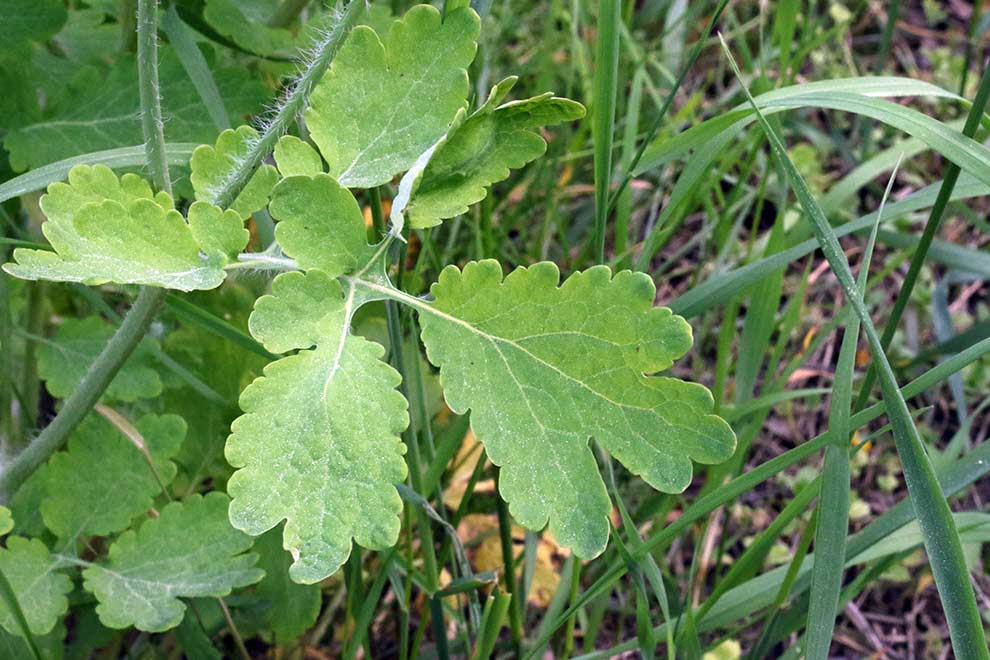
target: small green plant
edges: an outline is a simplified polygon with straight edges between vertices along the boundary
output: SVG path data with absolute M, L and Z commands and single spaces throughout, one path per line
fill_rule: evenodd
M 84 586 L 99 601 L 96 610 L 104 626 L 157 632 L 180 625 L 184 614 L 180 598 L 221 596 L 262 579 L 248 535 L 260 536 L 282 523 L 282 546 L 292 555 L 291 579 L 307 585 L 330 577 L 346 562 L 354 542 L 367 549 L 386 550 L 398 541 L 402 501 L 395 486 L 407 478 L 406 447 L 399 437 L 409 424 L 408 402 L 381 345 L 354 333 L 354 319 L 364 305 L 381 300 L 406 306 L 419 315 L 426 354 L 439 371 L 446 401 L 453 413 L 471 413 L 471 426 L 500 472 L 499 491 L 517 522 L 535 531 L 547 526 L 559 543 L 587 560 L 602 554 L 609 537 L 610 502 L 589 438 L 656 489 L 675 494 L 690 485 L 693 462 L 716 464 L 732 456 L 736 437 L 714 410 L 712 396 L 703 386 L 653 374 L 667 370 L 691 348 L 691 328 L 682 318 L 654 305 L 655 287 L 647 275 L 595 266 L 561 282 L 557 266 L 545 261 L 506 274 L 495 259 L 445 267 L 425 298 L 395 288 L 390 277 L 405 227 L 428 228 L 463 213 L 488 195 L 488 188 L 546 151 L 540 128 L 584 117 L 581 104 L 549 94 L 507 101 L 517 79 L 500 81 L 474 112 L 468 112 L 468 67 L 475 55 L 480 19 L 467 7 L 446 13 L 421 4 L 380 34 L 363 24 L 352 29 L 306 101 L 303 115 L 313 144 L 286 134 L 274 144 L 274 166 L 246 160 L 278 126 L 230 129 L 192 154 L 190 176 L 197 200 L 180 213 L 171 195 L 132 173 L 119 178 L 106 166 L 77 165 L 42 197 L 43 231 L 54 251 L 18 247 L 4 270 L 21 279 L 157 287 L 189 292 L 217 288 L 233 269 L 281 270 L 250 316 L 250 334 L 278 358 L 244 390 L 225 453 L 235 471 L 226 486 L 231 499 L 219 491 L 168 504 L 157 518 L 130 530 L 131 522 L 176 475 L 173 459 L 185 434 L 181 417 L 146 417 L 137 424 L 140 447 L 126 441 L 110 422 L 89 417 L 43 469 L 41 511 L 44 524 L 61 541 L 120 534 L 103 563 L 50 555 L 42 543 L 11 538 L 7 563 L 25 557 L 10 577 L 33 633 L 46 634 L 65 610 L 68 584 L 59 562 L 82 562 Z M 354 189 L 374 189 L 402 174 L 386 227 L 375 217 L 380 240 L 371 244 Z M 266 207 L 275 221 L 275 241 L 265 252 L 243 252 L 250 239 L 243 220 Z M 53 392 L 67 397 L 81 374 L 51 369 Z M 72 480 L 72 475 L 110 469 L 116 484 Z M 247 169 L 253 172 L 226 209 L 218 204 Z M 138 392 L 114 380 L 106 394 Z M 75 330 L 90 338 L 100 330 L 89 322 Z M 26 589 L 43 575 L 49 589 Z

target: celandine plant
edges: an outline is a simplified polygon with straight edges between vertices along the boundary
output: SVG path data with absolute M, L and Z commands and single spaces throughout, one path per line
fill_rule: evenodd
M 292 581 L 310 585 L 336 573 L 357 545 L 379 551 L 395 546 L 400 531 L 407 449 L 413 449 L 414 488 L 422 485 L 417 450 L 400 439 L 411 421 L 399 374 L 384 358 L 385 347 L 355 332 L 356 314 L 367 304 L 385 300 L 392 321 L 398 304 L 417 313 L 428 360 L 437 368 L 449 410 L 470 416 L 472 430 L 499 471 L 498 490 L 515 520 L 532 531 L 548 527 L 557 542 L 585 560 L 600 555 L 609 541 L 611 505 L 590 440 L 660 492 L 681 493 L 692 480 L 692 462 L 715 464 L 732 456 L 736 439 L 703 386 L 658 375 L 691 348 L 691 329 L 683 319 L 654 304 L 655 288 L 648 275 L 597 266 L 564 279 L 550 261 L 505 272 L 495 259 L 446 266 L 426 297 L 412 296 L 393 284 L 399 250 L 409 232 L 458 216 L 486 197 L 490 186 L 545 153 L 541 129 L 584 117 L 582 105 L 550 94 L 510 101 L 515 77 L 502 81 L 471 111 L 467 70 L 475 56 L 480 18 L 466 6 L 446 13 L 418 5 L 380 32 L 365 24 L 345 30 L 361 13 L 352 5 L 320 44 L 312 61 L 260 131 L 244 125 L 192 153 L 190 177 L 197 201 L 178 209 L 171 194 L 132 173 L 119 177 L 105 166 L 78 165 L 40 199 L 51 250 L 18 248 L 4 270 L 21 279 L 142 286 L 189 292 L 218 288 L 232 270 L 279 271 L 249 317 L 250 333 L 276 357 L 244 391 L 224 454 L 235 470 L 223 492 L 192 494 L 166 505 L 155 518 L 139 520 L 178 472 L 174 461 L 186 430 L 181 416 L 147 414 L 133 425 L 102 403 L 84 419 L 67 444 L 26 482 L 40 504 L 39 538 L 8 537 L 0 562 L 19 607 L 2 608 L 0 623 L 11 634 L 46 635 L 66 610 L 77 565 L 103 626 L 158 632 L 183 624 L 186 598 L 223 597 L 238 588 L 284 576 L 285 564 L 258 561 L 253 542 L 290 551 Z M 272 247 L 262 252 L 244 252 L 250 237 L 244 221 L 265 209 L 276 222 Z M 114 383 L 110 395 L 127 401 L 154 377 L 141 372 L 141 348 Z M 353 190 L 371 190 L 377 242 L 368 244 L 366 222 Z M 60 342 L 89 341 L 100 330 L 66 322 Z M 402 175 L 384 227 L 377 190 Z M 87 537 L 108 537 L 106 555 L 79 554 L 78 541 Z M 312 600 L 312 592 L 283 587 L 280 606 Z M 300 112 L 305 120 L 307 139 L 280 134 Z M 52 377 L 60 396 L 69 396 L 82 374 L 66 372 L 61 385 Z M 404 497 L 420 507 L 431 494 L 404 489 Z M 292 632 L 292 622 L 272 625 L 278 637 Z M 112 474 L 112 479 L 79 479 L 84 474 Z

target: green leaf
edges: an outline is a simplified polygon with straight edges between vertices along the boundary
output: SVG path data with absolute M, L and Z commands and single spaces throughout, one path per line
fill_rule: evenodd
M 230 511 L 231 522 L 238 528 L 257 536 L 286 519 L 282 543 L 295 560 L 289 572 L 295 582 L 314 583 L 335 572 L 350 554 L 352 538 L 365 548 L 380 549 L 393 545 L 397 539 L 402 502 L 393 485 L 405 479 L 404 447 L 397 435 L 407 426 L 406 401 L 396 390 L 401 376 L 381 360 L 384 348 L 350 333 L 350 316 L 356 305 L 354 289 L 345 293 L 339 282 L 320 270 L 292 272 L 279 275 L 272 284 L 273 294 L 258 299 L 250 324 L 252 334 L 274 353 L 317 346 L 269 364 L 260 378 L 243 391 L 240 402 L 244 415 L 235 420 L 226 449 L 227 460 L 238 470 L 227 485 L 233 500 Z
M 277 0 L 207 0 L 203 13 L 206 22 L 220 34 L 231 39 L 234 43 L 248 51 L 261 55 L 287 54 L 293 51 L 295 45 L 292 33 L 288 29 L 268 27 L 267 23 L 274 13 L 278 5 Z
M 68 319 L 61 325 L 52 341 L 41 344 L 38 353 L 38 371 L 51 395 L 57 398 L 65 398 L 74 391 L 91 364 L 109 340 L 115 330 L 96 316 L 82 319 Z M 162 383 L 158 373 L 152 366 L 154 362 L 154 348 L 150 345 L 154 340 L 145 338 L 114 378 L 104 394 L 104 400 L 134 401 L 140 398 L 153 398 L 161 393 Z
M 105 536 L 126 529 L 135 517 L 149 510 L 162 485 L 167 485 L 175 476 L 176 466 L 170 459 L 178 452 L 186 432 L 186 423 L 176 415 L 146 415 L 135 425 L 153 461 L 154 472 L 140 449 L 129 439 L 102 417 L 90 414 L 70 437 L 67 450 L 54 455 L 43 469 L 46 493 L 40 504 L 45 525 L 61 540 L 73 540 L 82 535 Z M 99 475 L 98 478 L 86 478 L 82 475 Z
M 178 599 L 203 596 L 226 596 L 232 589 L 255 583 L 263 577 L 263 571 L 255 567 L 258 555 L 245 553 L 252 545 L 250 537 L 232 528 L 227 520 L 228 496 L 215 490 L 205 496 L 193 495 L 183 502 L 173 502 L 164 507 L 157 519 L 148 519 L 137 532 L 128 530 L 110 547 L 107 565 L 92 565 L 83 572 L 85 588 L 93 593 L 99 601 L 97 612 L 103 625 L 113 628 L 135 627 L 150 632 L 160 632 L 177 626 L 182 621 L 185 605 Z
M 259 565 L 265 572 L 265 578 L 257 585 L 256 594 L 267 602 L 268 606 L 264 611 L 264 621 L 274 635 L 274 643 L 280 646 L 288 645 L 315 624 L 321 606 L 321 588 L 317 585 L 300 585 L 290 580 L 288 571 L 293 557 L 282 548 L 280 529 L 273 529 L 261 536 L 255 543 L 255 549 L 260 555 Z
M 489 186 L 508 177 L 511 169 L 519 168 L 544 154 L 547 143 L 534 129 L 584 117 L 584 108 L 578 103 L 547 93 L 530 99 L 500 104 L 518 79 L 511 76 L 493 88 L 486 102 L 468 118 L 451 130 L 432 155 L 406 209 L 411 225 L 418 228 L 433 226 L 442 220 L 466 212 L 469 206 L 485 198 Z
M 374 30 L 365 26 L 355 27 L 339 51 L 331 67 L 314 89 L 305 118 L 312 137 L 329 166 L 329 172 L 345 187 L 370 187 L 386 183 L 396 174 L 407 170 L 419 156 L 444 135 L 458 110 L 465 107 L 469 89 L 466 69 L 474 59 L 480 22 L 473 10 L 462 8 L 449 13 L 442 22 L 439 10 L 427 5 L 417 5 L 392 24 L 384 44 Z
M 135 175 L 126 173 L 120 180 L 108 167 L 81 165 L 70 170 L 68 183 L 53 183 L 40 203 L 48 218 L 41 228 L 56 252 L 19 248 L 14 251 L 15 263 L 4 265 L 4 271 L 23 279 L 65 281 L 98 284 L 109 282 L 158 286 L 186 291 L 215 288 L 225 279 L 224 267 L 230 258 L 246 245 L 249 236 L 235 214 L 226 214 L 201 202 L 191 210 L 189 225 L 173 207 L 171 198 L 165 193 L 152 194 L 149 184 Z
M 301 269 L 320 269 L 333 276 L 353 271 L 368 261 L 375 249 L 368 245 L 363 215 L 355 197 L 329 175 L 318 174 L 312 177 L 290 177 L 280 182 L 273 193 L 269 211 L 278 223 L 275 230 L 276 239 L 286 254 L 294 258 Z
M 136 63 L 130 55 L 117 59 L 109 68 L 93 66 L 73 70 L 71 82 L 59 95 L 49 98 L 43 121 L 9 132 L 4 139 L 4 145 L 10 153 L 10 161 L 14 171 L 23 171 L 84 153 L 144 143 L 141 127 Z M 211 143 L 218 134 L 209 112 L 173 51 L 161 46 L 159 76 L 164 117 L 167 117 L 166 132 L 170 141 L 179 142 Z M 243 117 L 257 112 L 270 95 L 266 86 L 252 77 L 244 67 L 214 67 L 214 76 L 232 122 L 239 123 Z
M 216 146 L 202 145 L 194 151 L 190 163 L 192 170 L 190 178 L 198 200 L 212 201 L 219 190 L 223 188 L 227 178 L 248 151 L 252 142 L 258 138 L 258 132 L 249 126 L 240 126 L 236 129 L 228 129 L 222 132 L 216 141 Z M 272 165 L 262 164 L 230 207 L 246 219 L 266 205 L 273 186 L 278 180 L 278 173 Z
M 66 21 L 67 13 L 64 4 L 61 0 L 0 0 L 0 25 L 3 25 L 5 40 L 5 49 L 13 50 L 25 46 L 29 41 L 43 42 L 55 35 Z
M 624 465 L 656 489 L 673 493 L 682 492 L 692 480 L 692 460 L 709 465 L 729 459 L 735 448 L 735 435 L 722 419 L 712 414 L 713 399 L 705 387 L 675 379 L 648 375 L 667 369 L 692 346 L 689 324 L 664 308 L 654 308 L 655 289 L 648 275 L 623 271 L 610 278 L 610 269 L 601 265 L 571 276 L 558 288 L 559 272 L 554 264 L 546 262 L 518 269 L 504 279 L 499 263 L 489 260 L 467 264 L 463 271 L 448 266 L 431 290 L 437 301 L 419 305 L 424 340 L 430 361 L 439 366 L 447 404 L 458 414 L 472 410 L 472 425 L 492 461 L 501 467 L 500 494 L 509 502 L 514 519 L 534 530 L 549 524 L 556 539 L 584 559 L 602 553 L 608 540 L 611 505 L 588 443 L 590 435 Z
M 42 635 L 52 630 L 59 619 L 68 609 L 67 595 L 72 589 L 71 580 L 65 575 L 55 572 L 55 563 L 46 546 L 39 540 L 14 536 L 7 539 L 6 548 L 0 550 L 0 569 L 9 581 L 32 633 Z M 0 599 L 0 626 L 16 635 L 21 634 L 13 613 Z
M 4 536 L 12 531 L 14 526 L 14 520 L 11 511 L 6 506 L 0 506 L 0 536 Z
M 323 172 L 323 162 L 319 154 L 306 142 L 292 135 L 286 135 L 280 138 L 274 149 L 274 157 L 279 171 L 283 177 L 299 176 L 314 176 Z

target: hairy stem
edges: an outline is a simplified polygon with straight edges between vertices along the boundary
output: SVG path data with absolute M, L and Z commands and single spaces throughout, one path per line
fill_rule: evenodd
M 146 162 L 152 181 L 157 188 L 171 195 L 172 191 L 165 151 L 164 127 L 159 92 L 157 34 L 157 0 L 138 0 L 137 16 L 139 88 L 142 128 L 145 146 Z
M 311 90 L 327 68 L 364 7 L 362 0 L 352 0 L 336 23 L 325 34 L 314 47 L 314 54 L 296 81 L 291 85 L 287 94 L 272 118 L 266 122 L 265 127 L 258 139 L 253 141 L 244 157 L 239 161 L 211 201 L 224 209 L 232 204 L 262 161 L 272 150 L 283 133 L 295 120 L 305 103 Z

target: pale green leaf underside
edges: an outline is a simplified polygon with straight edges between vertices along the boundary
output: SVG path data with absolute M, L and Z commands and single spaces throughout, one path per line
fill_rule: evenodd
M 468 91 L 467 68 L 474 58 L 480 22 L 473 10 L 464 8 L 453 11 L 442 21 L 439 11 L 428 5 L 417 5 L 393 23 L 384 41 L 370 27 L 358 26 L 351 32 L 327 73 L 314 90 L 306 117 L 311 136 L 328 164 L 330 172 L 343 186 L 365 188 L 386 183 L 396 174 L 406 171 L 423 152 L 443 136 L 458 110 L 465 107 Z
M 237 470 L 227 485 L 233 500 L 229 515 L 235 527 L 257 536 L 286 519 L 282 543 L 295 560 L 289 572 L 294 581 L 313 584 L 335 572 L 350 554 L 352 539 L 364 547 L 379 549 L 393 545 L 398 537 L 401 501 L 393 485 L 405 479 L 404 447 L 397 435 L 408 425 L 405 400 L 396 390 L 401 376 L 380 359 L 385 351 L 380 345 L 349 333 L 350 314 L 355 307 L 354 291 L 344 292 L 339 282 L 320 270 L 285 273 L 273 280 L 272 295 L 258 299 L 250 323 L 252 333 L 272 351 L 313 348 L 279 360 L 265 367 L 264 375 L 243 391 L 240 402 L 244 414 L 235 421 L 226 448 L 227 459 Z
M 578 103 L 546 94 L 528 99 L 499 105 L 514 85 L 516 78 L 508 78 L 494 87 L 486 103 L 458 126 L 454 127 L 433 154 L 416 186 L 416 190 L 406 208 L 411 225 L 418 228 L 436 225 L 443 219 L 467 212 L 469 206 L 485 198 L 489 186 L 508 177 L 511 169 L 519 168 L 541 156 L 546 151 L 546 141 L 533 129 L 579 118 L 584 115 L 584 108 Z
M 89 284 L 115 283 L 149 285 L 186 291 L 216 288 L 225 278 L 224 268 L 230 252 L 236 252 L 246 244 L 248 236 L 239 222 L 234 225 L 230 215 L 200 204 L 187 223 L 164 192 L 153 196 L 147 183 L 132 174 L 119 179 L 108 167 L 81 165 L 70 170 L 68 183 L 53 183 L 40 203 L 48 218 L 41 229 L 56 252 L 16 248 L 13 262 L 3 267 L 10 274 L 24 279 L 78 282 Z
M 70 541 L 82 535 L 104 536 L 126 529 L 135 517 L 148 511 L 161 488 L 145 457 L 134 444 L 102 417 L 90 414 L 70 437 L 67 451 L 56 453 L 44 468 L 45 495 L 40 505 L 45 525 L 61 540 Z M 144 440 L 154 462 L 155 470 L 164 485 L 169 484 L 176 474 L 176 466 L 170 459 L 178 452 L 186 432 L 185 422 L 177 415 L 146 415 L 134 425 Z M 90 475 L 97 478 L 83 478 L 79 475 Z
M 159 518 L 146 520 L 138 531 L 127 531 L 110 547 L 107 565 L 90 565 L 83 573 L 86 589 L 92 592 L 99 602 L 96 609 L 102 624 L 112 628 L 134 627 L 150 632 L 160 632 L 176 626 L 181 622 L 186 607 L 178 598 L 226 596 L 234 589 L 254 583 L 263 577 L 263 571 L 255 567 L 257 554 L 243 554 L 253 545 L 250 537 L 231 527 L 227 519 L 228 497 L 216 491 L 203 496 L 193 495 L 183 502 L 171 502 L 161 510 Z
M 38 351 L 38 371 L 51 395 L 58 398 L 66 398 L 74 391 L 90 366 L 113 335 L 114 328 L 97 317 L 88 317 L 83 319 L 68 319 L 61 325 L 53 338 L 40 344 Z M 160 394 L 163 386 L 159 374 L 153 367 L 152 349 L 154 340 L 148 337 L 140 343 L 135 351 L 113 379 L 103 395 L 104 400 L 134 401 L 140 398 L 153 398 Z
M 42 635 L 52 630 L 58 620 L 68 609 L 67 595 L 72 589 L 71 579 L 55 571 L 55 563 L 46 546 L 39 540 L 13 536 L 7 539 L 5 548 L 0 550 L 0 569 L 9 582 L 33 634 Z M 0 599 L 0 626 L 15 635 L 20 635 L 21 631 L 14 616 L 3 599 Z
M 500 264 L 490 260 L 468 264 L 463 271 L 448 266 L 431 290 L 437 301 L 421 314 L 424 341 L 431 361 L 440 367 L 445 398 L 454 412 L 472 412 L 472 426 L 494 463 L 501 466 L 500 491 L 517 521 L 534 530 L 548 523 L 557 540 L 583 558 L 592 558 L 604 550 L 610 532 L 607 517 L 611 506 L 588 440 L 590 436 L 631 471 L 659 490 L 683 492 L 692 478 L 692 460 L 710 465 L 731 457 L 736 440 L 728 424 L 712 413 L 713 397 L 704 386 L 647 374 L 667 369 L 691 347 L 690 326 L 665 308 L 653 308 L 655 289 L 647 275 L 625 271 L 610 279 L 610 270 L 602 265 L 571 276 L 558 288 L 559 272 L 551 262 L 518 269 L 503 280 Z
M 0 536 L 4 536 L 13 530 L 14 524 L 12 513 L 6 506 L 0 506 Z
M 252 141 L 258 138 L 257 132 L 249 126 L 240 126 L 236 129 L 227 129 L 219 135 L 215 145 L 201 145 L 195 149 L 190 160 L 191 172 L 190 178 L 197 199 L 212 203 L 225 184 L 241 158 L 246 154 Z M 272 165 L 263 164 L 258 168 L 234 202 L 229 208 L 237 212 L 242 218 L 246 219 L 266 205 L 273 186 L 278 180 L 278 173 Z
M 319 154 L 306 142 L 297 137 L 290 135 L 285 135 L 280 138 L 274 149 L 274 157 L 278 170 L 283 177 L 298 176 L 313 176 L 323 173 L 323 161 Z

